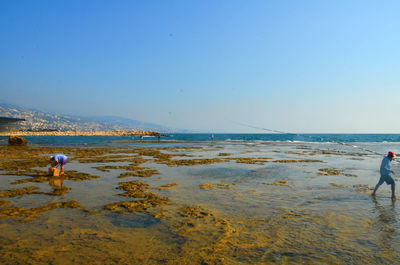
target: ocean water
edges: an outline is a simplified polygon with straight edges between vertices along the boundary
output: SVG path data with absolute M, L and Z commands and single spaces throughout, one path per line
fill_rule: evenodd
M 189 141 L 210 141 L 213 135 L 215 141 L 260 141 L 285 142 L 289 141 L 296 142 L 344 142 L 346 143 L 351 142 L 400 142 L 400 134 L 294 134 L 262 133 L 260 134 L 172 134 L 166 139 Z
M 29 147 L 13 148 L 6 146 L 6 137 L 0 147 L 0 264 L 100 264 L 353 264 L 400 264 L 400 214 L 398 202 L 390 199 L 390 187 L 385 184 L 381 186 L 375 199 L 370 196 L 371 190 L 379 179 L 379 167 L 383 156 L 390 150 L 400 153 L 400 135 L 328 134 L 294 135 L 272 134 L 215 134 L 212 142 L 210 134 L 177 134 L 160 138 L 145 137 L 142 142 L 136 137 L 28 137 Z M 65 179 L 54 179 L 44 175 L 47 169 L 45 159 L 53 152 L 63 152 L 69 156 Z M 123 207 L 112 210 L 104 206 L 125 202 L 134 203 L 144 200 L 143 208 L 128 210 Z M 126 196 L 121 183 L 139 185 L 133 187 L 146 192 L 132 197 Z M 71 201 L 79 202 L 79 208 L 62 207 L 50 208 L 55 203 L 64 203 Z M 92 179 L 67 178 L 78 172 L 99 176 Z M 122 175 L 147 170 L 155 171 L 153 176 Z M 11 192 L 32 187 L 36 189 L 16 196 Z M 394 161 L 391 167 L 396 172 L 400 172 L 400 164 Z M 169 198 L 164 205 L 162 198 Z
M 170 134 L 167 136 L 161 137 L 160 141 L 172 141 L 203 142 L 211 141 L 212 139 L 215 141 L 230 141 L 253 142 L 305 142 L 328 143 L 392 143 L 400 142 L 400 134 L 280 134 L 276 133 L 246 134 L 233 133 L 227 134 L 195 133 L 178 134 Z M 116 145 L 120 141 L 140 141 L 140 137 L 136 136 L 132 137 L 128 136 L 109 137 L 99 136 L 87 137 L 53 136 L 36 136 L 34 137 L 25 137 L 31 144 L 38 145 L 87 145 L 110 146 Z M 157 141 L 158 137 L 143 136 L 143 141 Z M 7 137 L 0 137 L 0 142 L 7 142 Z

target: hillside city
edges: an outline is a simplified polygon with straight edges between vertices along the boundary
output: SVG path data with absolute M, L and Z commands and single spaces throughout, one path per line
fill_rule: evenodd
M 123 121 L 117 120 L 119 119 L 114 120 L 94 121 L 88 118 L 84 118 L 52 114 L 34 110 L 19 107 L 10 105 L 0 104 L 0 117 L 8 117 L 25 119 L 25 121 L 18 122 L 18 129 L 22 131 L 100 131 L 123 130 L 150 130 L 159 131 L 160 127 L 143 124 L 134 124 L 134 120 Z

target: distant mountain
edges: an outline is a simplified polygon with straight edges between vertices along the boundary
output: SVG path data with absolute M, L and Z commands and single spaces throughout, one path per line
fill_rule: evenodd
M 121 117 L 113 116 L 91 117 L 86 117 L 56 114 L 48 113 L 37 110 L 31 109 L 5 103 L 0 103 L 0 116 L 8 117 L 21 118 L 25 119 L 25 121 L 21 122 L 21 130 L 27 130 L 40 131 L 47 130 L 70 131 L 94 131 L 127 130 L 150 130 L 164 133 L 181 132 L 190 132 L 186 130 L 171 128 L 156 124 L 143 122 Z

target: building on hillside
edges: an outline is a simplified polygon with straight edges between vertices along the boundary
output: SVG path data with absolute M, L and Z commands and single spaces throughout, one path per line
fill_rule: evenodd
M 25 119 L 16 118 L 8 117 L 0 117 L 0 132 L 5 132 L 16 131 L 20 130 L 20 123 L 23 121 L 25 121 Z

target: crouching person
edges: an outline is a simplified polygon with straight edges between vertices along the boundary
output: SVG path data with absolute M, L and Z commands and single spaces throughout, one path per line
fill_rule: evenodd
M 52 163 L 52 167 L 58 167 L 56 166 L 60 165 L 60 176 L 64 175 L 64 166 L 67 162 L 68 157 L 64 155 L 60 154 L 55 154 L 57 155 L 51 156 L 50 160 Z

